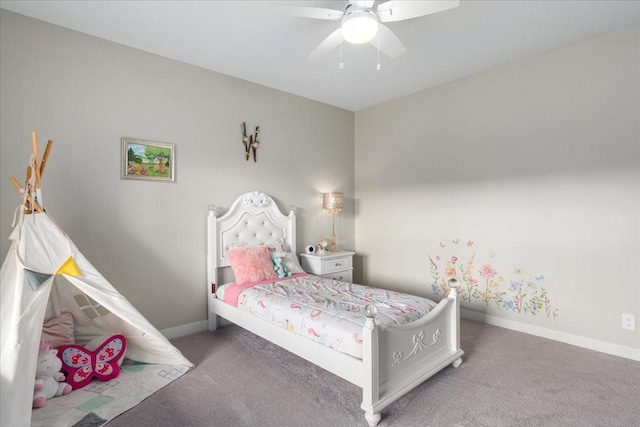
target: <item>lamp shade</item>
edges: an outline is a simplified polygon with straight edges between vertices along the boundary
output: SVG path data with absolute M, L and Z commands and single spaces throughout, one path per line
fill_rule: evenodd
M 343 208 L 344 204 L 344 198 L 343 193 L 339 192 L 333 193 L 323 193 L 323 209 L 328 210 L 332 214 L 336 214 L 340 212 Z
M 371 41 L 378 32 L 378 20 L 375 14 L 368 10 L 356 10 L 345 15 L 341 25 L 341 31 L 342 35 L 347 42 L 354 44 L 362 44 Z

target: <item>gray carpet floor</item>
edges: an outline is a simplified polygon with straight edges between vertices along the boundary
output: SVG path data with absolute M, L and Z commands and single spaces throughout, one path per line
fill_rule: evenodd
M 450 426 L 640 426 L 640 363 L 485 324 L 462 320 L 461 346 L 466 353 L 460 369 L 446 368 L 384 410 L 379 427 Z M 204 332 L 171 340 L 195 364 L 196 368 L 109 423 L 107 427 L 152 426 L 206 426 L 213 427 L 254 426 L 329 427 L 368 426 L 360 409 L 361 389 L 236 326 L 225 326 L 212 333 Z

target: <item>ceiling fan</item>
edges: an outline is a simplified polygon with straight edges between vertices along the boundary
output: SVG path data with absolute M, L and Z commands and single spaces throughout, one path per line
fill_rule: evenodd
M 447 10 L 459 6 L 459 0 L 440 0 L 414 1 L 390 0 L 382 3 L 374 8 L 375 0 L 350 0 L 343 11 L 327 8 L 286 4 L 281 8 L 284 13 L 294 16 L 317 19 L 330 20 L 341 20 L 341 25 L 318 45 L 307 58 L 312 59 L 317 59 L 327 54 L 344 41 L 354 44 L 370 43 L 388 56 L 394 58 L 405 52 L 406 48 L 397 36 L 383 23 L 400 21 L 423 16 Z

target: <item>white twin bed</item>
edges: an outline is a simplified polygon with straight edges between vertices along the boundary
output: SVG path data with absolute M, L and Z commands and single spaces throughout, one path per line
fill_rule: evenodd
M 451 293 L 437 304 L 425 298 L 414 297 L 391 291 L 335 281 L 298 272 L 297 260 L 287 264 L 294 274 L 290 277 L 245 284 L 240 287 L 233 285 L 224 287 L 224 300 L 216 290 L 224 268 L 232 266 L 227 251 L 234 247 L 251 247 L 279 242 L 284 243 L 284 250 L 296 256 L 296 223 L 295 208 L 291 207 L 288 215 L 282 214 L 271 197 L 258 191 L 241 195 L 224 215 L 217 217 L 215 205 L 210 206 L 208 220 L 207 288 L 209 329 L 216 330 L 220 316 L 361 387 L 363 391 L 362 409 L 370 426 L 378 425 L 384 408 L 448 365 L 458 366 L 462 363 L 459 339 L 459 304 L 455 282 L 451 283 Z

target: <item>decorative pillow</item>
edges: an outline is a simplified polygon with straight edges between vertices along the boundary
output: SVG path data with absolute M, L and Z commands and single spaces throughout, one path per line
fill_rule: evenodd
M 298 260 L 296 254 L 289 252 L 276 251 L 271 253 L 272 258 L 278 256 L 282 258 L 282 262 L 287 272 L 290 272 L 291 274 L 302 273 L 306 273 L 301 267 Z
M 98 335 L 93 338 L 85 344 L 83 344 L 83 346 L 86 350 L 93 351 L 94 351 L 99 347 L 113 335 L 107 334 L 101 334 L 103 335 Z M 123 361 L 124 361 L 124 357 L 123 357 L 118 361 L 118 365 L 121 366 Z
M 66 345 L 59 348 L 58 352 L 58 356 L 62 362 L 62 369 L 67 375 L 67 382 L 74 389 L 82 388 L 91 382 L 92 378 L 95 377 L 103 381 L 108 381 L 117 377 L 120 371 L 120 367 L 118 363 L 125 353 L 126 349 L 126 338 L 122 335 L 115 335 L 110 337 L 106 340 L 94 351 L 89 350 L 81 346 L 75 345 Z
M 43 324 L 41 340 L 49 344 L 52 348 L 56 348 L 65 345 L 75 344 L 73 319 L 71 313 L 63 313 L 54 317 Z
M 277 277 L 268 247 L 264 246 L 254 246 L 252 247 L 232 249 L 228 251 L 227 255 L 231 264 L 235 279 L 235 283 L 240 284 L 265 280 L 276 279 Z
M 281 251 L 285 251 L 286 250 L 284 238 L 280 238 L 272 241 L 267 242 L 262 246 L 267 246 L 271 252 Z
M 271 252 L 278 251 L 286 251 L 286 244 L 284 238 L 279 238 L 274 240 L 267 242 L 263 244 L 257 245 L 239 242 L 236 242 L 229 245 L 228 250 L 240 248 L 252 247 L 257 246 L 266 246 Z

